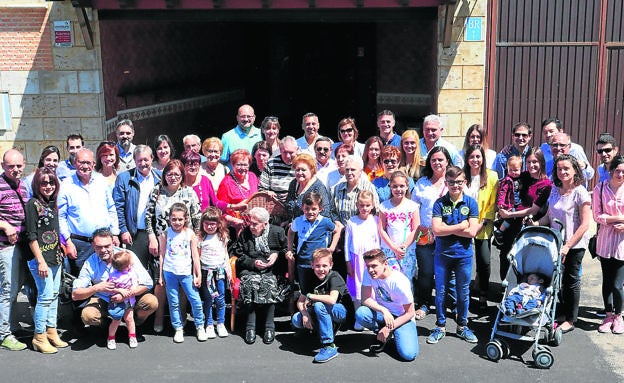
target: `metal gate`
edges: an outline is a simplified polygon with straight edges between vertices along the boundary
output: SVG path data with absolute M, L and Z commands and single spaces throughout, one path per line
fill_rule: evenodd
M 624 119 L 622 115 L 624 100 L 624 36 L 622 16 L 624 10 L 622 0 L 491 0 L 488 5 L 489 35 L 487 106 L 485 120 L 492 135 L 492 144 L 499 149 L 504 145 L 511 142 L 511 128 L 515 122 L 526 121 L 534 127 L 533 145 L 541 144 L 540 124 L 542 120 L 549 117 L 557 117 L 562 121 L 565 131 L 572 136 L 572 141 L 584 146 L 589 157 L 595 165 L 599 159 L 594 153 L 596 139 L 601 132 L 611 132 L 621 143 L 624 127 Z

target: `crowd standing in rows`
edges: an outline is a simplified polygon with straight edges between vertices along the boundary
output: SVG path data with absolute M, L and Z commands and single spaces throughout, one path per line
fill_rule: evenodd
M 281 136 L 279 118 L 268 116 L 255 128 L 255 110 L 243 104 L 236 115 L 237 125 L 218 138 L 183 137 L 184 151 L 177 157 L 171 140 L 165 135 L 156 136 L 153 147 L 133 144 L 134 126 L 128 119 L 117 123 L 117 142 L 101 142 L 94 154 L 77 133 L 67 137 L 68 160 L 61 160 L 58 147 L 45 147 L 35 172 L 23 178 L 24 158 L 16 148 L 3 153 L 0 181 L 0 339 L 2 348 L 19 351 L 27 346 L 12 335 L 18 325 L 11 313 L 22 286 L 34 308 L 33 349 L 50 354 L 67 345 L 55 330 L 62 268 L 74 275 L 72 298 L 79 303 L 82 323 L 96 327 L 110 322 L 107 347 L 114 350 L 116 330 L 122 318 L 127 324 L 130 348 L 136 348 L 136 329 L 154 312 L 153 331 L 162 333 L 167 305 L 176 343 L 184 342 L 184 319 L 189 301 L 199 342 L 229 335 L 225 326 L 225 294 L 228 286 L 235 286 L 229 258 L 235 256 L 241 303 L 246 309 L 245 343 L 255 343 L 257 327 L 263 329 L 262 341 L 268 345 L 275 340 L 274 305 L 288 300 L 287 292 L 296 285 L 300 294 L 291 306 L 293 327 L 299 331 L 317 330 L 321 347 L 313 361 L 323 363 L 338 356 L 334 335 L 338 327 L 374 330 L 380 351 L 393 336 L 400 358 L 412 361 L 419 353 L 416 323 L 435 309 L 436 323 L 426 343 L 439 343 L 446 334 L 448 308 L 456 312 L 457 336 L 471 343 L 479 341 L 468 325 L 468 309 L 473 258 L 476 264 L 478 309 L 487 310 L 492 241 L 500 248 L 500 275 L 503 279 L 509 266 L 506 256 L 523 225 L 563 223 L 566 229 L 561 253 L 564 264 L 561 315 L 557 320 L 564 333 L 575 329 L 581 288 L 580 266 L 588 244 L 591 217 L 598 223 L 597 252 L 602 266 L 605 318 L 598 331 L 624 334 L 622 311 L 624 276 L 624 159 L 613 136 L 602 133 L 596 145 L 602 163 L 597 166 L 599 181 L 591 196 L 586 188 L 595 173 L 581 146 L 571 142 L 557 118 L 544 119 L 541 129 L 542 147 L 530 147 L 533 131 L 529 124 L 519 123 L 512 127 L 512 142 L 497 153 L 488 147 L 488 131 L 478 124 L 468 127 L 461 151 L 443 138 L 444 126 L 438 115 L 424 117 L 422 136 L 410 129 L 398 135 L 394 113 L 385 109 L 377 117 L 378 134 L 362 142 L 354 118 L 344 118 L 337 124 L 337 142 L 321 134 L 318 116 L 309 112 L 302 117 L 303 137 Z M 261 190 L 283 203 L 288 217 L 272 217 L 264 207 L 247 208 L 247 200 Z

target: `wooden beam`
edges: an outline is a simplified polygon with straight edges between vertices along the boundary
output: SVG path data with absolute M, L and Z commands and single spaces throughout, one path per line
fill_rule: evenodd
M 93 38 L 93 34 L 85 8 L 81 7 L 76 7 L 75 9 L 78 21 L 82 34 L 86 49 L 91 50 L 94 48 Z
M 444 30 L 443 43 L 443 47 L 446 48 L 450 47 L 452 38 L 452 28 L 455 10 L 456 8 L 456 4 L 447 4 L 446 7 L 446 13 L 444 21 Z

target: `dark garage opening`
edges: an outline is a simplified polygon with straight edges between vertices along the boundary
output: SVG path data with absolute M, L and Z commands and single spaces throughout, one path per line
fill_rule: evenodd
M 107 119 L 115 117 L 118 111 L 231 90 L 241 90 L 242 98 L 199 109 L 135 121 L 137 132 L 134 142 L 151 144 L 156 134 L 167 133 L 180 146 L 183 134 L 194 133 L 203 137 L 218 136 L 235 125 L 236 108 L 243 103 L 250 103 L 257 110 L 256 126 L 268 115 L 279 116 L 284 135 L 301 136 L 301 116 L 308 111 L 320 116 L 321 133 L 335 138 L 337 122 L 343 117 L 354 116 L 362 136 L 366 137 L 376 133 L 375 116 L 379 110 L 389 108 L 396 112 L 401 126 L 418 126 L 423 116 L 434 110 L 436 75 L 436 39 L 437 15 L 435 7 L 409 10 L 409 16 L 393 10 L 387 18 L 375 18 L 372 14 L 353 11 L 349 14 L 326 13 L 322 19 L 309 18 L 299 22 L 285 22 L 283 18 L 275 16 L 260 20 L 209 21 L 195 14 L 106 11 L 100 11 L 100 25 L 105 99 Z M 396 95 L 395 100 L 406 94 L 425 95 L 429 102 L 412 104 L 385 98 L 379 103 L 379 94 Z M 196 13 L 210 15 L 210 10 Z

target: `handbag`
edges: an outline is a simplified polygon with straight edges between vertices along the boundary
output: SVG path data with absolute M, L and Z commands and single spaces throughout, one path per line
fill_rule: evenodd
M 417 245 L 421 246 L 430 245 L 434 243 L 435 238 L 433 234 L 430 229 L 425 229 L 425 231 L 419 231 L 417 242 Z
M 595 258 L 598 256 L 597 249 L 597 239 L 598 231 L 600 227 L 599 223 L 597 226 L 596 234 L 595 234 L 589 239 L 588 246 L 588 250 L 593 258 Z M 600 199 L 601 213 L 603 210 L 603 206 L 602 197 L 604 182 L 604 180 L 601 184 L 600 191 Z

